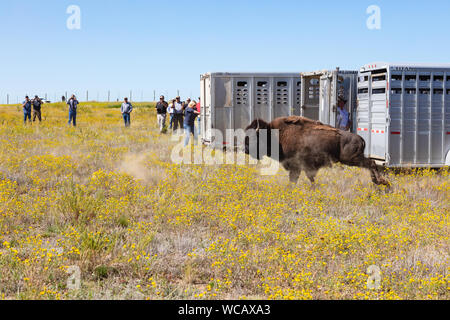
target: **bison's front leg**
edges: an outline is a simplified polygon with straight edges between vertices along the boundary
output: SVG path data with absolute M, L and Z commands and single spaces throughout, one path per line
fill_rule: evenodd
M 390 187 L 391 185 L 382 175 L 381 171 L 379 167 L 375 162 L 374 160 L 362 156 L 355 161 L 345 162 L 342 163 L 352 166 L 356 166 L 365 168 L 369 170 L 371 175 L 371 178 L 374 184 L 379 185 L 384 185 Z
M 295 184 L 297 183 L 301 173 L 301 171 L 297 170 L 290 170 L 289 172 L 289 176 L 290 182 Z
M 307 171 L 306 169 L 306 174 L 312 185 L 313 184 L 315 183 L 315 178 L 317 174 L 318 170 L 316 169 L 308 169 Z

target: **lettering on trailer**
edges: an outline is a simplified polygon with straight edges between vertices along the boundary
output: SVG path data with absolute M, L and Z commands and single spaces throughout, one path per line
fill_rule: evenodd
M 413 71 L 413 68 L 411 67 L 393 67 L 392 70 L 397 71 Z

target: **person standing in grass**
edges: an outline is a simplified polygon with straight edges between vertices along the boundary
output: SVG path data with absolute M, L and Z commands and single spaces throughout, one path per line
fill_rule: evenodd
M 76 127 L 76 123 L 77 109 L 79 103 L 75 96 L 76 95 L 72 95 L 70 99 L 69 99 L 67 103 L 69 106 L 69 120 L 68 124 L 71 125 L 73 121 L 73 126 Z
M 198 101 L 196 107 L 197 111 L 199 112 L 198 121 L 198 134 L 200 137 L 201 133 L 201 116 L 200 118 L 201 110 L 201 102 L 200 102 L 201 100 L 199 96 Z
M 165 127 L 166 117 L 167 112 L 168 104 L 164 99 L 164 96 L 160 96 L 160 100 L 156 105 L 157 115 L 157 119 L 159 127 L 160 133 L 162 133 Z
M 131 119 L 130 120 L 130 115 L 133 109 L 132 105 L 128 100 L 128 98 L 124 98 L 124 101 L 121 106 L 121 112 L 124 120 L 125 126 L 125 127 L 129 127 Z
M 173 128 L 174 118 L 174 104 L 176 100 L 177 99 L 173 99 L 169 105 L 167 111 L 168 112 L 170 117 L 169 122 L 169 129 L 171 129 Z
M 26 124 L 28 117 L 28 119 L 31 124 L 31 115 L 32 103 L 28 96 L 26 96 L 22 106 L 23 107 L 24 117 L 24 124 Z
M 32 99 L 33 113 L 33 122 L 35 122 L 36 118 L 37 117 L 40 123 L 41 121 L 41 107 L 43 103 L 43 102 L 36 94 L 33 100 Z
M 178 127 L 182 128 L 183 126 L 183 104 L 181 101 L 179 96 L 177 96 L 175 101 L 174 104 L 174 123 L 173 127 L 174 133 L 178 128 Z
M 184 144 L 185 148 L 189 143 L 191 133 L 193 136 L 194 134 L 194 141 L 196 144 L 197 140 L 197 133 L 195 130 L 195 120 L 199 113 L 196 108 L 197 102 L 193 101 L 189 103 L 189 104 L 185 109 L 184 125 L 185 135 L 185 139 Z

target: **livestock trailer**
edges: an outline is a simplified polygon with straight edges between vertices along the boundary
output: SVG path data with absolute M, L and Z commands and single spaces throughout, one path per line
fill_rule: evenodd
M 340 96 L 346 99 L 347 103 L 345 107 L 349 113 L 355 129 L 356 127 L 354 119 L 356 115 L 357 97 L 357 81 L 358 71 L 342 71 L 338 68 L 335 70 L 326 70 L 301 73 L 302 82 L 301 99 L 301 115 L 314 120 L 318 120 L 325 124 L 335 127 L 337 120 L 338 97 Z
M 357 133 L 366 141 L 366 155 L 380 163 L 390 167 L 441 167 L 450 163 L 450 64 L 442 65 L 411 64 L 373 63 L 363 66 L 360 70 L 358 77 Z
M 216 147 L 220 147 L 233 143 L 227 135 L 227 130 L 243 130 L 255 119 L 259 118 L 269 122 L 279 117 L 295 115 L 300 115 L 301 91 L 301 80 L 300 73 L 216 73 L 201 74 L 201 138 L 204 143 Z M 221 132 L 223 140 L 215 138 L 216 130 Z

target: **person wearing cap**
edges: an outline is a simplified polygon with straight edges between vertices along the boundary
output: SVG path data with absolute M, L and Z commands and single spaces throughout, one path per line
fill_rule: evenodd
M 181 101 L 179 96 L 177 96 L 173 106 L 174 108 L 174 119 L 173 130 L 174 132 L 179 128 L 177 127 L 183 128 L 183 104 Z
M 70 99 L 68 100 L 67 105 L 69 105 L 69 121 L 68 123 L 70 126 L 73 121 L 73 125 L 75 128 L 76 124 L 77 108 L 79 103 L 75 96 L 76 95 L 72 95 Z
M 345 108 L 347 101 L 344 96 L 339 96 L 338 99 L 338 105 L 337 124 L 337 128 L 344 131 L 348 131 L 349 130 L 351 126 L 351 122 L 350 118 L 349 113 Z
M 24 124 L 26 124 L 28 117 L 28 119 L 31 124 L 31 117 L 32 103 L 28 96 L 27 97 L 26 95 L 25 100 L 22 105 L 24 114 Z
M 41 121 L 41 107 L 43 103 L 43 102 L 36 94 L 33 100 L 32 99 L 33 113 L 33 120 L 31 121 L 35 122 L 36 118 L 37 117 L 40 123 Z
M 124 101 L 121 106 L 121 112 L 124 120 L 125 126 L 125 127 L 129 127 L 130 125 L 130 115 L 133 109 L 132 105 L 128 100 L 125 96 Z
M 194 134 L 194 141 L 196 144 L 197 138 L 197 133 L 195 130 L 195 120 L 199 113 L 196 108 L 197 103 L 194 101 L 192 101 L 185 108 L 184 126 L 185 134 L 185 139 L 184 144 L 185 148 L 189 143 L 191 133 L 193 136 Z
M 160 132 L 161 133 L 162 133 L 165 127 L 166 117 L 167 112 L 168 104 L 164 99 L 165 98 L 162 94 L 160 97 L 160 101 L 156 104 L 157 115 L 157 119 Z

